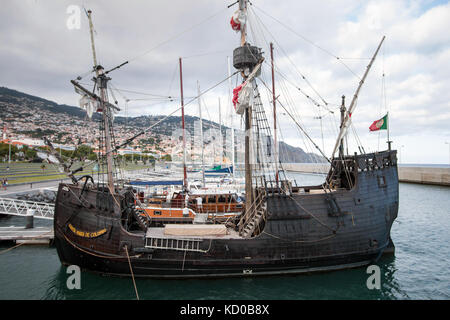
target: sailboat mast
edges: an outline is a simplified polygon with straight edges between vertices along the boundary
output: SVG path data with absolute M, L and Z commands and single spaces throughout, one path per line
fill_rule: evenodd
M 236 171 L 235 164 L 235 145 L 234 128 L 233 113 L 230 112 L 230 118 L 231 138 L 231 152 L 232 172 L 233 180 L 235 176 L 235 169 Z M 229 101 L 230 103 L 230 107 L 232 107 L 231 96 L 232 89 L 231 76 L 231 68 L 230 57 L 227 57 L 228 67 L 228 75 L 229 93 L 230 97 Z
M 185 126 L 185 121 L 184 108 L 183 89 L 182 68 L 182 59 L 180 56 L 179 60 L 180 78 L 181 105 L 182 117 L 182 125 L 183 145 L 183 185 L 184 189 L 187 189 L 187 180 L 186 159 L 186 147 Z
M 274 65 L 273 48 L 273 44 L 271 41 L 270 45 L 271 59 L 272 81 L 273 106 L 274 128 L 274 151 L 275 173 L 276 183 L 278 187 L 279 181 L 278 167 L 279 157 L 278 153 L 277 132 L 277 121 L 276 114 L 277 116 L 276 105 L 275 83 L 274 78 Z
M 93 56 L 94 68 L 96 72 L 96 76 L 97 86 L 100 92 L 100 107 L 102 111 L 103 117 L 105 136 L 105 150 L 107 165 L 107 181 L 108 187 L 111 193 L 115 192 L 114 191 L 113 164 L 113 157 L 111 152 L 112 148 L 111 142 L 110 121 L 110 114 L 111 112 L 108 106 L 105 102 L 107 102 L 107 83 L 110 79 L 104 74 L 104 70 L 97 62 L 94 39 L 92 18 L 91 16 L 92 12 L 90 9 L 88 12 L 88 17 L 90 30 L 91 44 Z
M 204 159 L 204 142 L 203 133 L 202 114 L 201 109 L 200 90 L 200 86 L 198 81 L 197 80 L 198 96 L 199 117 L 200 119 L 200 133 L 201 153 L 201 161 L 202 175 L 202 179 L 203 187 L 205 187 L 206 186 L 205 181 Z
M 224 141 L 222 133 L 222 121 L 221 104 L 220 97 L 218 97 L 219 116 L 219 134 L 218 139 L 219 137 L 219 143 L 221 143 L 220 149 L 219 149 L 221 160 L 220 159 L 220 164 L 222 165 L 224 161 L 223 162 L 224 156 L 224 146 L 223 141 Z

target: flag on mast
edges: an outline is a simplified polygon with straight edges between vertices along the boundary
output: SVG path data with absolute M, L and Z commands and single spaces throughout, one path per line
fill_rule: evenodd
M 388 129 L 388 114 L 387 114 L 382 118 L 373 122 L 369 129 L 371 131 L 385 130 Z

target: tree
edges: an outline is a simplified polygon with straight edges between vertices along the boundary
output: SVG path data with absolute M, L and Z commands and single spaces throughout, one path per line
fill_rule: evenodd
M 28 148 L 25 151 L 25 157 L 30 160 L 34 159 L 36 157 L 37 153 L 34 149 Z
M 95 161 L 93 160 L 97 160 L 97 155 L 95 153 L 91 153 L 88 157 L 88 160 Z
M 4 157 L 8 158 L 9 156 L 9 144 L 3 143 L 1 143 L 0 146 L 0 157 Z M 13 159 L 15 154 L 17 151 L 18 150 L 16 146 L 12 145 L 11 146 L 11 158 Z
M 124 157 L 126 162 L 131 162 L 133 157 L 132 156 L 131 154 L 125 154 Z
M 75 150 L 74 155 L 76 157 L 88 157 L 92 152 L 92 148 L 86 145 L 81 145 Z
M 93 154 L 94 154 L 95 158 L 96 157 L 94 153 L 93 152 L 93 149 L 87 145 L 80 145 L 80 146 L 76 148 L 76 149 L 73 153 L 72 157 L 77 158 L 78 158 L 81 160 L 88 158 Z

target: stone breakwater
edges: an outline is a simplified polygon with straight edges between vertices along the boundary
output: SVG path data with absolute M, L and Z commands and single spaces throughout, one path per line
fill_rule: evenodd
M 398 169 L 399 181 L 403 182 L 425 184 L 446 186 L 450 186 L 450 168 L 424 167 L 402 167 L 401 165 Z M 283 163 L 283 168 L 287 171 L 306 173 L 319 173 L 324 174 L 328 173 L 329 168 L 329 164 L 292 163 Z
M 56 191 L 44 189 L 39 189 L 41 190 L 36 190 L 23 192 L 19 192 L 15 194 L 7 196 L 10 198 L 21 200 L 39 202 L 50 203 L 54 203 L 56 199 Z

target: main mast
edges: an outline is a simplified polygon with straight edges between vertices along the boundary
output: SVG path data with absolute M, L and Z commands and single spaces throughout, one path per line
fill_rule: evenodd
M 96 79 L 95 79 L 98 89 L 100 93 L 100 108 L 96 111 L 102 111 L 104 127 L 105 141 L 105 153 L 107 165 L 107 184 L 109 189 L 111 193 L 114 193 L 113 162 L 110 127 L 111 111 L 107 103 L 106 104 L 108 98 L 107 93 L 107 82 L 111 79 L 105 75 L 103 67 L 97 64 L 97 59 L 96 55 L 93 31 L 93 25 L 91 15 L 93 11 L 89 10 L 88 15 L 90 31 L 91 43 L 93 55 L 94 68 L 96 73 Z
M 247 10 L 247 0 L 239 0 L 239 9 L 232 18 L 231 23 L 234 30 L 240 30 L 240 47 L 233 50 L 233 66 L 237 69 L 241 71 L 242 78 L 244 79 L 243 83 L 233 93 L 238 96 L 237 100 L 233 96 L 233 101 L 235 104 L 237 114 L 244 115 L 245 127 L 245 177 L 246 209 L 251 208 L 253 201 L 253 193 L 252 168 L 251 164 L 252 154 L 252 103 L 254 96 L 254 79 L 258 74 L 263 60 L 260 48 L 250 45 L 246 40 Z
M 252 206 L 253 198 L 252 171 L 250 160 L 251 144 L 252 118 L 252 107 L 250 106 L 245 109 L 245 186 L 246 202 L 245 200 L 247 210 Z M 241 47 L 245 49 L 246 39 L 246 27 L 247 21 L 241 25 Z M 239 0 L 239 8 L 246 18 L 247 16 L 247 0 Z M 245 70 L 243 70 L 242 73 L 243 78 L 246 79 L 247 77 Z

